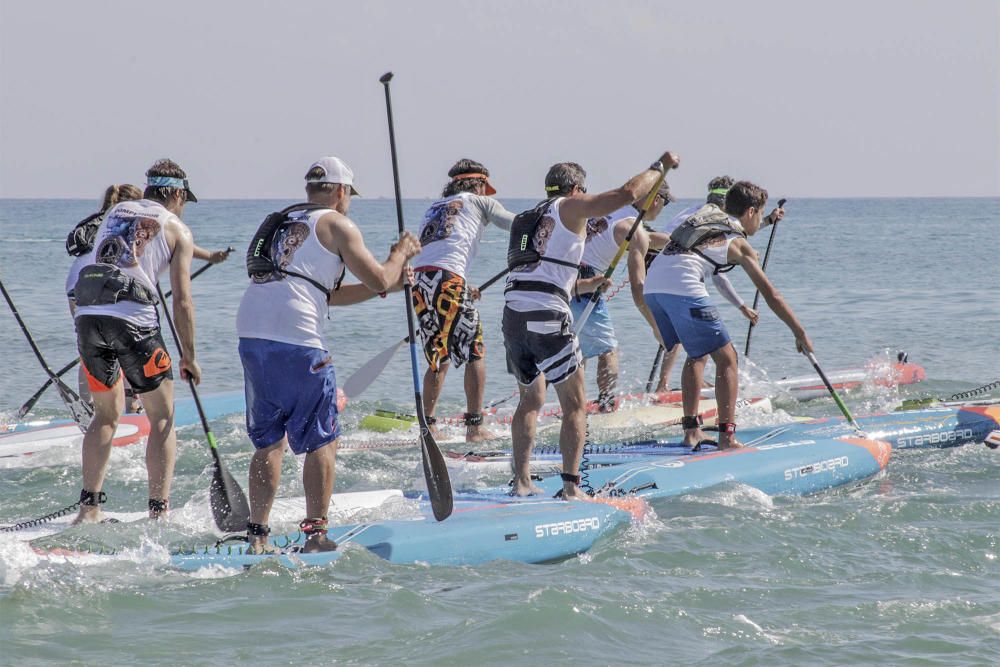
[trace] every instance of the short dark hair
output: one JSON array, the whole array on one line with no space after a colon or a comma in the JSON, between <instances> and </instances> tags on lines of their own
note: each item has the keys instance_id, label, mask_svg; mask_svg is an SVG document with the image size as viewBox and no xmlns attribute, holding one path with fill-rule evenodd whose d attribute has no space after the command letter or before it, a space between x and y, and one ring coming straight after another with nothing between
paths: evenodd
<instances>
[{"instance_id":1,"label":"short dark hair","mask_svg":"<svg viewBox=\"0 0 1000 667\"><path fill-rule=\"evenodd\" d=\"M326 176L326 172L322 166L317 165L311 168L304 177L306 181L306 190L307 196L313 196L320 193L327 194L332 194L341 185L336 183L318 182L309 182L321 180Z\"/></svg>"},{"instance_id":2,"label":"short dark hair","mask_svg":"<svg viewBox=\"0 0 1000 667\"><path fill-rule=\"evenodd\" d=\"M711 192L714 190L731 188L734 183L734 179L726 174L712 179L708 184L708 193L706 203L714 204L722 208L725 202L725 194L715 193Z\"/></svg>"},{"instance_id":3,"label":"short dark hair","mask_svg":"<svg viewBox=\"0 0 1000 667\"><path fill-rule=\"evenodd\" d=\"M730 187L726 196L724 209L729 215L739 218L751 207L762 209L767 202L768 194L766 190L748 181L738 181Z\"/></svg>"},{"instance_id":4,"label":"short dark hair","mask_svg":"<svg viewBox=\"0 0 1000 667\"><path fill-rule=\"evenodd\" d=\"M187 178L186 172L175 162L166 157L155 162L145 173L147 179L151 177L167 177L183 179ZM179 192L184 193L185 187L153 186L146 186L143 192L143 198L165 203Z\"/></svg>"},{"instance_id":5,"label":"short dark hair","mask_svg":"<svg viewBox=\"0 0 1000 667\"><path fill-rule=\"evenodd\" d=\"M549 197L569 195L575 186L583 187L586 179L586 172L578 163L572 162L555 163L549 170L545 178L545 191Z\"/></svg>"},{"instance_id":6,"label":"short dark hair","mask_svg":"<svg viewBox=\"0 0 1000 667\"><path fill-rule=\"evenodd\" d=\"M468 178L455 178L464 174L480 174L487 177L490 175L489 170L480 162L469 159L461 159L454 164L448 172L448 176L452 179L442 190L442 197L448 197L463 192L473 192L481 184L485 182L483 178L479 176Z\"/></svg>"}]
</instances>

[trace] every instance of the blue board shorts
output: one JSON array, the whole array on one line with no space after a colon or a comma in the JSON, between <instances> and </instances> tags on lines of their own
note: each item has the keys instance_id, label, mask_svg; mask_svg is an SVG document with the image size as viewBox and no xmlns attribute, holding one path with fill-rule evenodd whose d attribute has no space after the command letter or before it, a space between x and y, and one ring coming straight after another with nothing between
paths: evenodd
<instances>
[{"instance_id":1,"label":"blue board shorts","mask_svg":"<svg viewBox=\"0 0 1000 667\"><path fill-rule=\"evenodd\" d=\"M663 293L649 293L644 295L645 300L653 315L665 346L669 349L680 342L690 358L699 358L720 349L732 341L721 319L718 309L705 297L692 297Z\"/></svg>"},{"instance_id":2,"label":"blue board shorts","mask_svg":"<svg viewBox=\"0 0 1000 667\"><path fill-rule=\"evenodd\" d=\"M246 422L248 434L255 447L259 449L273 445L287 435L290 448L296 455L315 451L339 437L336 377L330 354L325 350L255 338L239 338L239 352L244 371L246 406Z\"/></svg>"},{"instance_id":3,"label":"blue board shorts","mask_svg":"<svg viewBox=\"0 0 1000 667\"><path fill-rule=\"evenodd\" d=\"M618 345L610 315L603 298L598 301L581 330L577 334L583 358L587 359L595 357L614 351ZM570 307L575 322L581 318L589 302L589 298L585 297L578 300L574 298L570 299Z\"/></svg>"}]
</instances>

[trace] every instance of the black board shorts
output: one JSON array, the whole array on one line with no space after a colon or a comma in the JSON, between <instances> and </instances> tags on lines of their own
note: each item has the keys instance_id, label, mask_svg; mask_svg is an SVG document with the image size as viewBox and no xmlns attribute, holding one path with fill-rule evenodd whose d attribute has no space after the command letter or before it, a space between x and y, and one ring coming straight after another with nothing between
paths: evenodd
<instances>
[{"instance_id":1,"label":"black board shorts","mask_svg":"<svg viewBox=\"0 0 1000 667\"><path fill-rule=\"evenodd\" d=\"M159 327L141 327L119 318L105 315L80 315L76 319L78 350L86 373L90 389L95 392L109 391L119 382L122 371L135 393L139 394L155 390L165 379L173 379L171 358L167 352Z\"/></svg>"},{"instance_id":2,"label":"black board shorts","mask_svg":"<svg viewBox=\"0 0 1000 667\"><path fill-rule=\"evenodd\" d=\"M502 318L502 328L507 356L508 371L512 373L521 385L530 385L542 373L550 384L559 384L573 375L580 367L582 359L578 341L572 330L571 316L565 312L550 310L519 312L505 306Z\"/></svg>"}]
</instances>

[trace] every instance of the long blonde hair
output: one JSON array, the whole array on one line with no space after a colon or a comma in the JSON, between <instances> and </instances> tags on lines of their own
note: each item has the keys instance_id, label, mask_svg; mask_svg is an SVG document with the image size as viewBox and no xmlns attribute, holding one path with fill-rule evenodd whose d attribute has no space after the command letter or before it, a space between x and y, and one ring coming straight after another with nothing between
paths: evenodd
<instances>
[{"instance_id":1,"label":"long blonde hair","mask_svg":"<svg viewBox=\"0 0 1000 667\"><path fill-rule=\"evenodd\" d=\"M106 213L110 208L123 201L128 201L141 199L143 195L142 191L136 186L131 184L115 184L108 187L105 192L102 206L99 212Z\"/></svg>"}]
</instances>

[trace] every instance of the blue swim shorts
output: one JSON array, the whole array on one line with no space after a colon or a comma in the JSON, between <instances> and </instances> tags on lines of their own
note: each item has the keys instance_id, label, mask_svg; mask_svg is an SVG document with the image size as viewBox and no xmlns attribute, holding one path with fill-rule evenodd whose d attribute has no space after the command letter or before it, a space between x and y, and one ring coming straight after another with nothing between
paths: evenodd
<instances>
[{"instance_id":1,"label":"blue swim shorts","mask_svg":"<svg viewBox=\"0 0 1000 667\"><path fill-rule=\"evenodd\" d=\"M718 350L731 342L731 338L721 320L718 309L705 297L692 297L662 293L646 293L645 300L653 315L664 343L668 350L680 341L689 358L698 358Z\"/></svg>"},{"instance_id":2,"label":"blue swim shorts","mask_svg":"<svg viewBox=\"0 0 1000 667\"><path fill-rule=\"evenodd\" d=\"M582 354L584 359L593 358L617 349L618 345L610 315L604 299L598 301L581 330L577 334ZM589 302L589 298L578 299L570 298L570 307L575 322L579 320Z\"/></svg>"},{"instance_id":3,"label":"blue swim shorts","mask_svg":"<svg viewBox=\"0 0 1000 667\"><path fill-rule=\"evenodd\" d=\"M254 338L239 338L239 352L244 371L246 406L246 421L248 434L256 449L265 448L279 441L287 434L289 446L296 455L315 451L339 437L336 377L330 354L325 350Z\"/></svg>"}]
</instances>

